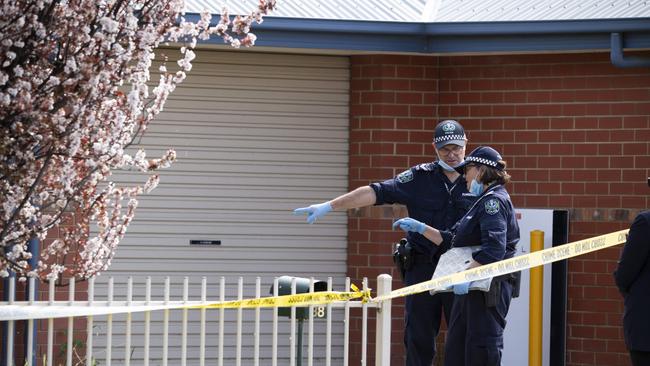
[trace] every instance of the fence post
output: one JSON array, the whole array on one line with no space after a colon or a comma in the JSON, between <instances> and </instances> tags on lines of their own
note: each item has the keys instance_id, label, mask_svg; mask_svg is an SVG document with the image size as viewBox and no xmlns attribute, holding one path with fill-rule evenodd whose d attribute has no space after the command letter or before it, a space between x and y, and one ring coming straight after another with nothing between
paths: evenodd
<instances>
[{"instance_id":1,"label":"fence post","mask_svg":"<svg viewBox=\"0 0 650 366\"><path fill-rule=\"evenodd\" d=\"M391 311L392 301L387 299L386 301L382 301L377 309L376 337L375 344L375 366L390 366L391 331ZM377 279L377 296L381 296L390 293L392 290L392 277L387 274L380 274Z\"/></svg>"}]
</instances>

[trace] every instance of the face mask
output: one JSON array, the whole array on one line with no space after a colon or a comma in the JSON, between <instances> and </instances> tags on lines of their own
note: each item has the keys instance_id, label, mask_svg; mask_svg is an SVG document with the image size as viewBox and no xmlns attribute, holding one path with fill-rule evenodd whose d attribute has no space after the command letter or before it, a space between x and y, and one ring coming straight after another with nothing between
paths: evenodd
<instances>
[{"instance_id":1,"label":"face mask","mask_svg":"<svg viewBox=\"0 0 650 366\"><path fill-rule=\"evenodd\" d=\"M484 186L475 179L474 178L471 182L470 187L470 193L476 196L480 196L484 191Z\"/></svg>"},{"instance_id":2,"label":"face mask","mask_svg":"<svg viewBox=\"0 0 650 366\"><path fill-rule=\"evenodd\" d=\"M444 162L444 161L440 159L439 158L438 163L442 168L442 169L446 171L453 172L455 171L455 169Z\"/></svg>"}]
</instances>

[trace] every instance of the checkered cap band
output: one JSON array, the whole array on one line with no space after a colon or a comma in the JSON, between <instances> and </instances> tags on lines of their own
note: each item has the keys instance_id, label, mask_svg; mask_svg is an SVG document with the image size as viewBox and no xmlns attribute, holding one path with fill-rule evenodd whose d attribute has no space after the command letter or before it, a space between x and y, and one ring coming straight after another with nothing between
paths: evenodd
<instances>
[{"instance_id":1,"label":"checkered cap band","mask_svg":"<svg viewBox=\"0 0 650 366\"><path fill-rule=\"evenodd\" d=\"M494 161L479 157L468 156L467 158L466 156L466 160L470 162L474 162L496 168L498 168L498 163Z\"/></svg>"},{"instance_id":2,"label":"checkered cap band","mask_svg":"<svg viewBox=\"0 0 650 366\"><path fill-rule=\"evenodd\" d=\"M443 136L435 137L434 142L436 143L453 140L463 140L465 139L465 135L445 135Z\"/></svg>"}]
</instances>

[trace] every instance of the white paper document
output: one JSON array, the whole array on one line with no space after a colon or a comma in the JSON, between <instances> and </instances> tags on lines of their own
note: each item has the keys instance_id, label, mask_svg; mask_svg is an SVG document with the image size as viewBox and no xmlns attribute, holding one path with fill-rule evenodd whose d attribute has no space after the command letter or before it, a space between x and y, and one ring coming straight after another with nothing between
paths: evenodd
<instances>
[{"instance_id":1,"label":"white paper document","mask_svg":"<svg viewBox=\"0 0 650 366\"><path fill-rule=\"evenodd\" d=\"M467 269L472 260L472 254L480 249L480 246L470 246L466 247L454 247L450 249L441 256L434 273L431 279L434 279L455 273L461 272ZM481 280L471 281L469 289L472 290L489 291L492 277ZM453 291L451 287L447 288L438 288L429 291L432 295L438 292L448 292Z\"/></svg>"}]
</instances>

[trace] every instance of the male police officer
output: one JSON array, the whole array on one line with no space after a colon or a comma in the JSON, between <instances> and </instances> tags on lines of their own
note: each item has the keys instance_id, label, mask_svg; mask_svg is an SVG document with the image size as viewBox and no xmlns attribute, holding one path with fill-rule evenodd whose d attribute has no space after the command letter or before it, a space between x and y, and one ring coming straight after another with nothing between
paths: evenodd
<instances>
[{"instance_id":1,"label":"male police officer","mask_svg":"<svg viewBox=\"0 0 650 366\"><path fill-rule=\"evenodd\" d=\"M435 162L414 166L391 179L361 187L329 201L294 210L294 214L307 214L307 222L311 224L320 217L333 210L344 210L375 205L399 203L406 206L410 217L437 228L446 229L450 228L465 214L466 208L462 195L467 192L465 179L453 168L464 160L467 139L463 127L455 120L445 120L436 125L433 144L438 158ZM431 365L435 352L435 339L439 330L442 312L448 321L454 294L445 293L431 296L427 292L406 297L405 318L406 323L404 340L407 354L406 365ZM410 285L431 279L440 255L438 247L418 232L408 232L407 239L412 249L412 264L405 272L405 284Z\"/></svg>"}]
</instances>

